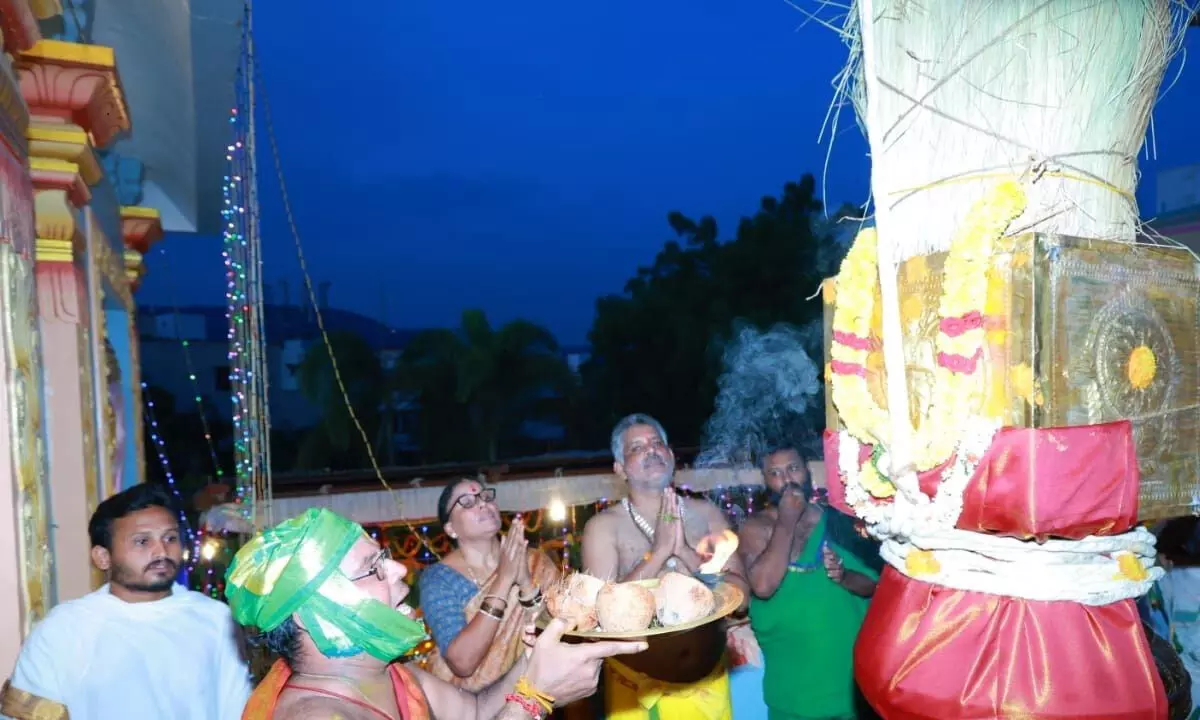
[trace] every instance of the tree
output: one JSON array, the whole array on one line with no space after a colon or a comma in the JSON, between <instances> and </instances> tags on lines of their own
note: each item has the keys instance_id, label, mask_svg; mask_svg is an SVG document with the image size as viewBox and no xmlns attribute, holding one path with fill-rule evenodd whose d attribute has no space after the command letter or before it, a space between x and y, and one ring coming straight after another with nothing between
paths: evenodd
<instances>
[{"instance_id":1,"label":"tree","mask_svg":"<svg viewBox=\"0 0 1200 720\"><path fill-rule=\"evenodd\" d=\"M733 241L719 242L717 222L707 215L697 222L675 211L666 218L678 239L667 242L651 266L641 267L622 293L597 300L597 313L590 335L592 357L583 367L584 390L594 418L593 443L606 439L607 429L622 415L636 411L652 413L665 424L675 444L698 444L703 426L712 411L722 354L737 322L764 329L779 322L802 326L821 321L823 309L819 296L814 298L822 280L834 272L846 248L834 239L833 226L821 217L822 203L816 198L814 177L806 175L797 183L787 183L780 198L764 197L756 215L741 220ZM818 359L822 350L816 341L809 354Z\"/></svg>"},{"instance_id":2,"label":"tree","mask_svg":"<svg viewBox=\"0 0 1200 720\"><path fill-rule=\"evenodd\" d=\"M356 469L370 466L367 449L347 407L347 399L363 428L377 453L383 445L377 437L382 411L387 403L381 402L380 391L385 385L385 373L373 348L359 335L347 332L329 333L329 349L322 343L316 343L308 349L298 369L297 378L300 392L320 410L320 422L306 432L296 454L295 466L299 469ZM346 393L338 383L330 357L330 347L337 362L337 368Z\"/></svg>"},{"instance_id":3,"label":"tree","mask_svg":"<svg viewBox=\"0 0 1200 720\"><path fill-rule=\"evenodd\" d=\"M420 409L420 443L425 461L482 459L492 461L520 449L522 425L531 420L559 419L558 406L568 398L572 378L552 334L540 325L517 319L494 330L481 309L464 311L459 328L424 331L412 340L402 354L393 385L398 391L415 397Z\"/></svg>"}]
</instances>

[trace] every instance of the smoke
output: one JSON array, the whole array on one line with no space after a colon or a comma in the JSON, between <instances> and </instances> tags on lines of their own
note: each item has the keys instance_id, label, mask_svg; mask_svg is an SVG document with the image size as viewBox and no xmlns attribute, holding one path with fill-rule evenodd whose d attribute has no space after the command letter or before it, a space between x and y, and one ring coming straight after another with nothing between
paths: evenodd
<instances>
[{"instance_id":1,"label":"smoke","mask_svg":"<svg viewBox=\"0 0 1200 720\"><path fill-rule=\"evenodd\" d=\"M814 449L816 434L815 422L819 422L822 415L811 411L823 407L819 366L811 359L806 348L820 348L822 324L818 321L799 329L781 323L764 332L752 327L744 327L737 331L727 347L723 359L724 369L719 381L714 413L706 425L704 451L697 460L697 467L742 466L755 463L763 453L781 444L790 444L810 450Z\"/></svg>"}]
</instances>

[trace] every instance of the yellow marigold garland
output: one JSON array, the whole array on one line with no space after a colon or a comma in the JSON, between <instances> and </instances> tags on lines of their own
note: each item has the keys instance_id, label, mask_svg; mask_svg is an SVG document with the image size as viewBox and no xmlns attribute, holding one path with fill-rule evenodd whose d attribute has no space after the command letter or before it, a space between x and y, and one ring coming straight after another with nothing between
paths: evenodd
<instances>
[{"instance_id":1,"label":"yellow marigold garland","mask_svg":"<svg viewBox=\"0 0 1200 720\"><path fill-rule=\"evenodd\" d=\"M834 310L830 368L833 399L842 424L851 435L865 444L880 444L887 436L887 413L874 402L866 382L867 359L871 349L870 331L874 307L877 271L876 232L873 227L860 231L842 263L835 282L836 298Z\"/></svg>"},{"instance_id":2,"label":"yellow marigold garland","mask_svg":"<svg viewBox=\"0 0 1200 720\"><path fill-rule=\"evenodd\" d=\"M926 420L917 430L912 454L919 470L934 468L953 454L962 429L979 402L983 389L976 376L981 367L984 336L983 314L987 298L987 276L993 245L1024 210L1027 197L1018 182L1008 181L999 184L970 210L963 225L952 241L943 272L943 288L938 311L940 325L935 344L936 355L933 395ZM877 236L873 227L860 232L842 264L837 277L830 368L833 400L846 431L861 443L879 446L887 436L887 412L872 399L866 380L867 357L874 348L869 335L877 281Z\"/></svg>"}]
</instances>

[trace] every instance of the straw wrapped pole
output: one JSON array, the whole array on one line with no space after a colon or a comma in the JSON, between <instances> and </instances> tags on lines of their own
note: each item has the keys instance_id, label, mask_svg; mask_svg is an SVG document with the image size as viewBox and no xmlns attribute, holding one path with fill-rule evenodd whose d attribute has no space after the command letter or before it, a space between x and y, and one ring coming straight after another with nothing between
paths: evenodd
<instances>
[{"instance_id":1,"label":"straw wrapped pole","mask_svg":"<svg viewBox=\"0 0 1200 720\"><path fill-rule=\"evenodd\" d=\"M908 408L896 272L900 263L911 257L945 250L966 212L1001 178L1021 177L1028 181L1028 207L1012 229L1127 242L1135 241L1138 225L1136 160L1163 75L1191 13L1184 3L1168 0L856 0L845 30L851 41L850 94L871 146L871 183L879 241L883 350L888 408ZM916 496L916 478L910 460L912 431L907 412L891 412L888 440L893 482L910 499Z\"/></svg>"},{"instance_id":2,"label":"straw wrapped pole","mask_svg":"<svg viewBox=\"0 0 1200 720\"><path fill-rule=\"evenodd\" d=\"M889 408L909 408L909 403L899 299L897 244L881 239L878 252L878 270L881 290L883 355L887 380L885 388ZM889 444L892 482L911 500L915 500L919 491L915 470L910 459L913 429L907 412L889 412ZM878 86L880 75L876 71L875 32L873 0L860 0L862 17L862 57L863 83L866 96L875 97L882 91ZM860 116L865 116L865 126L871 147L882 141L883 121L880 104L868 103L860 110ZM876 203L876 228L892 226L884 220L891 212L891 206ZM872 172L872 189L875 190L876 174Z\"/></svg>"},{"instance_id":3,"label":"straw wrapped pole","mask_svg":"<svg viewBox=\"0 0 1200 720\"><path fill-rule=\"evenodd\" d=\"M1138 225L1136 159L1167 64L1180 41L1191 12L1184 2L1169 0L858 0L855 20L861 40L852 41L852 64L858 68L851 96L871 142L873 192L881 243L893 244L896 259L945 250L963 215L1000 176L1033 178L1027 212L1013 224L1015 229L1133 243Z\"/></svg>"}]
</instances>

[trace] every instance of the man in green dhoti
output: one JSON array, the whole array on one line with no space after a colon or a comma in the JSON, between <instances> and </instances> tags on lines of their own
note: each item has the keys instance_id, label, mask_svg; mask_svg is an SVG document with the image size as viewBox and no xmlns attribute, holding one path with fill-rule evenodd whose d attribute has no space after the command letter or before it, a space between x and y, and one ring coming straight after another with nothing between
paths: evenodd
<instances>
[{"instance_id":1,"label":"man in green dhoti","mask_svg":"<svg viewBox=\"0 0 1200 720\"><path fill-rule=\"evenodd\" d=\"M765 664L764 697L771 720L802 718L857 718L867 709L857 694L853 677L853 646L879 575L847 548L856 539L848 518L810 502L814 490L804 458L796 449L786 446L766 455L761 466L770 495L770 505L747 521L741 530L739 549L747 570L752 597L750 605L751 624L762 650Z\"/></svg>"}]
</instances>

